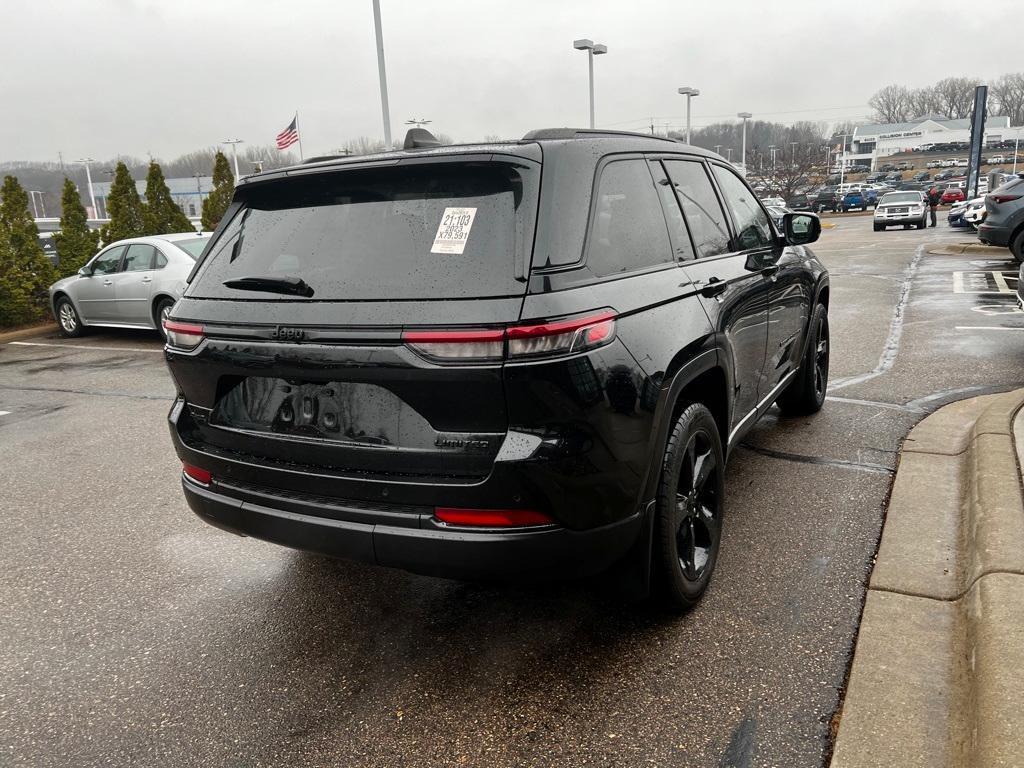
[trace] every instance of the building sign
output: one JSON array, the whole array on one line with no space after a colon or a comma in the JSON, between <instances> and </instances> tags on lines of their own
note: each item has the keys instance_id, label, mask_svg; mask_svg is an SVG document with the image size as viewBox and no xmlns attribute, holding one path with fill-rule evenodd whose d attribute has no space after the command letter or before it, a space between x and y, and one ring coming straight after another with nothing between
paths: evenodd
<instances>
[{"instance_id":1,"label":"building sign","mask_svg":"<svg viewBox=\"0 0 1024 768\"><path fill-rule=\"evenodd\" d=\"M920 131L908 131L906 132L902 132L882 134L877 137L879 139L885 139L921 136L924 134Z\"/></svg>"}]
</instances>

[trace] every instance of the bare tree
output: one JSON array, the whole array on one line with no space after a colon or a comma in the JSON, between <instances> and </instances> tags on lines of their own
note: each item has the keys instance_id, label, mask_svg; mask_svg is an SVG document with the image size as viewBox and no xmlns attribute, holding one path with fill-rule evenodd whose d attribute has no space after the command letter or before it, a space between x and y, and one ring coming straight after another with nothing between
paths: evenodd
<instances>
[{"instance_id":1,"label":"bare tree","mask_svg":"<svg viewBox=\"0 0 1024 768\"><path fill-rule=\"evenodd\" d=\"M878 91L869 99L868 103L875 112L876 119L881 123L897 123L906 122L909 118L910 107L909 100L909 92L905 87L897 85L889 85Z\"/></svg>"},{"instance_id":2,"label":"bare tree","mask_svg":"<svg viewBox=\"0 0 1024 768\"><path fill-rule=\"evenodd\" d=\"M796 194L803 192L828 174L825 165L826 158L820 139L809 143L802 143L785 147L785 151L777 154L774 163L763 163L764 157L756 150L748 150L747 163L747 177L749 182L764 195L781 197L788 201Z\"/></svg>"},{"instance_id":3,"label":"bare tree","mask_svg":"<svg viewBox=\"0 0 1024 768\"><path fill-rule=\"evenodd\" d=\"M908 116L912 119L918 117L922 117L929 114L939 112L940 110L936 103L935 87L923 87L909 90L907 96Z\"/></svg>"},{"instance_id":4,"label":"bare tree","mask_svg":"<svg viewBox=\"0 0 1024 768\"><path fill-rule=\"evenodd\" d=\"M990 91L992 105L989 110L989 114L998 114L1010 118L1010 124L1019 126L1024 124L1024 72L1004 75L992 84Z\"/></svg>"},{"instance_id":5,"label":"bare tree","mask_svg":"<svg viewBox=\"0 0 1024 768\"><path fill-rule=\"evenodd\" d=\"M972 111L975 89L980 83L978 79L961 77L950 77L939 81L934 87L935 102L939 113L944 115L951 119L965 118L970 116Z\"/></svg>"}]
</instances>

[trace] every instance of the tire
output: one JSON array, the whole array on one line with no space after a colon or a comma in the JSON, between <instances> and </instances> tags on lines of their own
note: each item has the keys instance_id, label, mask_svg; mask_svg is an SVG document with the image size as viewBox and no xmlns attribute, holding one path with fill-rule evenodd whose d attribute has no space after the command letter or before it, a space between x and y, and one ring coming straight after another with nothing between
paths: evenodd
<instances>
[{"instance_id":1,"label":"tire","mask_svg":"<svg viewBox=\"0 0 1024 768\"><path fill-rule=\"evenodd\" d=\"M917 229L922 230L920 229L925 229L927 226L927 218L922 218L922 219L917 225Z\"/></svg>"},{"instance_id":2,"label":"tire","mask_svg":"<svg viewBox=\"0 0 1024 768\"><path fill-rule=\"evenodd\" d=\"M1018 263L1024 263L1024 230L1020 230L1013 238L1010 243L1009 248L1013 256Z\"/></svg>"},{"instance_id":3,"label":"tire","mask_svg":"<svg viewBox=\"0 0 1024 768\"><path fill-rule=\"evenodd\" d=\"M57 301L55 307L55 314L60 335L67 338L76 338L81 336L86 332L78 313L70 299L65 296L61 296Z\"/></svg>"},{"instance_id":4,"label":"tire","mask_svg":"<svg viewBox=\"0 0 1024 768\"><path fill-rule=\"evenodd\" d=\"M873 224L873 230L876 232L882 231L886 228L882 225L875 223L877 224Z\"/></svg>"},{"instance_id":5,"label":"tire","mask_svg":"<svg viewBox=\"0 0 1024 768\"><path fill-rule=\"evenodd\" d=\"M166 334L164 330L162 321L173 306L175 302L171 298L163 297L155 304L153 314L154 323L159 334L162 340L166 342Z\"/></svg>"},{"instance_id":6,"label":"tire","mask_svg":"<svg viewBox=\"0 0 1024 768\"><path fill-rule=\"evenodd\" d=\"M803 361L793 381L778 398L777 404L786 416L797 416L808 415L818 412L824 404L827 388L830 345L827 309L819 302L812 313L809 328L810 336Z\"/></svg>"},{"instance_id":7,"label":"tire","mask_svg":"<svg viewBox=\"0 0 1024 768\"><path fill-rule=\"evenodd\" d=\"M699 402L686 407L674 424L665 449L658 489L652 559L653 592L659 605L675 613L684 613L695 606L707 588L718 556L724 511L724 479L725 459L717 424L708 408Z\"/></svg>"}]
</instances>

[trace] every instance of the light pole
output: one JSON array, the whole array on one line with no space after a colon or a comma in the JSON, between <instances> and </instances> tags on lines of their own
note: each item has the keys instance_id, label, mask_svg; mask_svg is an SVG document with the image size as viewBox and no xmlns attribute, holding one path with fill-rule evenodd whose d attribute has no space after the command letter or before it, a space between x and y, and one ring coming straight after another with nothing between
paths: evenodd
<instances>
[{"instance_id":1,"label":"light pole","mask_svg":"<svg viewBox=\"0 0 1024 768\"><path fill-rule=\"evenodd\" d=\"M386 149L390 151L392 144L389 107L387 89L387 84L384 53L379 0L372 0L378 63L383 125Z\"/></svg>"},{"instance_id":2,"label":"light pole","mask_svg":"<svg viewBox=\"0 0 1024 768\"><path fill-rule=\"evenodd\" d=\"M425 125L431 123L431 120L423 119L410 119L404 122L407 125L412 125L421 128Z\"/></svg>"},{"instance_id":3,"label":"light pole","mask_svg":"<svg viewBox=\"0 0 1024 768\"><path fill-rule=\"evenodd\" d=\"M688 87L679 87L678 93L686 96L686 143L691 144L691 98L701 95L699 89Z\"/></svg>"},{"instance_id":4,"label":"light pole","mask_svg":"<svg viewBox=\"0 0 1024 768\"><path fill-rule=\"evenodd\" d=\"M97 217L96 201L91 178L90 163L95 161L92 157L87 157L76 160L75 162L83 164L86 170L87 180L93 214L93 217Z\"/></svg>"},{"instance_id":5,"label":"light pole","mask_svg":"<svg viewBox=\"0 0 1024 768\"><path fill-rule=\"evenodd\" d=\"M791 165L795 165L795 153L796 147L799 142L790 142L792 147L791 160Z\"/></svg>"},{"instance_id":6,"label":"light pole","mask_svg":"<svg viewBox=\"0 0 1024 768\"><path fill-rule=\"evenodd\" d=\"M46 218L45 203L43 197L43 192L38 190L29 190L30 198L32 202L35 218L40 218L39 213L40 207L42 211L42 218ZM37 205L37 200L36 195L38 195L38 208Z\"/></svg>"},{"instance_id":7,"label":"light pole","mask_svg":"<svg viewBox=\"0 0 1024 768\"><path fill-rule=\"evenodd\" d=\"M720 145L715 145L715 150L716 154L721 154L720 150L721 150L722 145L718 144Z\"/></svg>"},{"instance_id":8,"label":"light pole","mask_svg":"<svg viewBox=\"0 0 1024 768\"><path fill-rule=\"evenodd\" d=\"M732 147L727 147L727 160L730 164L731 162L731 157Z\"/></svg>"},{"instance_id":9,"label":"light pole","mask_svg":"<svg viewBox=\"0 0 1024 768\"><path fill-rule=\"evenodd\" d=\"M238 139L226 139L221 143L231 145L233 160L235 179L237 181L239 177L239 169L237 157L236 145L244 142L244 140Z\"/></svg>"},{"instance_id":10,"label":"light pole","mask_svg":"<svg viewBox=\"0 0 1024 768\"><path fill-rule=\"evenodd\" d=\"M741 112L736 115L743 120L742 133L742 152L743 174L746 175L747 168L746 165L746 136L747 120L751 118L752 114L748 112Z\"/></svg>"},{"instance_id":11,"label":"light pole","mask_svg":"<svg viewBox=\"0 0 1024 768\"><path fill-rule=\"evenodd\" d=\"M1020 138L1021 129L1022 128L1018 127L1017 134L1015 139L1015 143L1014 158L1012 169L1012 173L1015 174L1017 173L1018 154Z\"/></svg>"},{"instance_id":12,"label":"light pole","mask_svg":"<svg viewBox=\"0 0 1024 768\"><path fill-rule=\"evenodd\" d=\"M771 154L772 170L773 174L776 169L776 146L770 144L768 148Z\"/></svg>"},{"instance_id":13,"label":"light pole","mask_svg":"<svg viewBox=\"0 0 1024 768\"><path fill-rule=\"evenodd\" d=\"M573 42L574 49L588 51L589 87L590 127L592 130L595 126L594 89L594 79L593 56L607 53L607 46L602 44L597 44L588 39L578 39Z\"/></svg>"}]
</instances>

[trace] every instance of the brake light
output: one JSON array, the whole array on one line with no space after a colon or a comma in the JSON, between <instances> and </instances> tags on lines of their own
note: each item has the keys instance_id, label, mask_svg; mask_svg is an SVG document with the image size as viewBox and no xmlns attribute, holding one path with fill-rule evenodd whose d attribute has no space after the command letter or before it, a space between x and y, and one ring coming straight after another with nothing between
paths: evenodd
<instances>
[{"instance_id":1,"label":"brake light","mask_svg":"<svg viewBox=\"0 0 1024 768\"><path fill-rule=\"evenodd\" d=\"M183 462L183 472L187 477L201 484L207 485L211 482L212 476L209 471Z\"/></svg>"},{"instance_id":2,"label":"brake light","mask_svg":"<svg viewBox=\"0 0 1024 768\"><path fill-rule=\"evenodd\" d=\"M516 326L501 330L462 330L404 331L401 338L406 345L424 357L444 362L478 362L573 353L595 348L611 342L615 333L615 314L609 310L583 317Z\"/></svg>"},{"instance_id":3,"label":"brake light","mask_svg":"<svg viewBox=\"0 0 1024 768\"><path fill-rule=\"evenodd\" d=\"M168 345L186 350L195 348L204 338L204 326L191 324L165 319L162 324L166 334Z\"/></svg>"},{"instance_id":4,"label":"brake light","mask_svg":"<svg viewBox=\"0 0 1024 768\"><path fill-rule=\"evenodd\" d=\"M465 330L463 331L407 331L402 333L402 339L408 346L426 357L442 360L471 362L478 361L499 360L503 357L505 332L501 330Z\"/></svg>"},{"instance_id":5,"label":"brake light","mask_svg":"<svg viewBox=\"0 0 1024 768\"><path fill-rule=\"evenodd\" d=\"M1018 199L1022 196L1018 194L1015 195L1007 194L992 194L988 196L993 202L998 203L1003 203L1013 201Z\"/></svg>"},{"instance_id":6,"label":"brake light","mask_svg":"<svg viewBox=\"0 0 1024 768\"><path fill-rule=\"evenodd\" d=\"M456 525L484 527L516 527L546 525L554 524L554 519L544 513L535 510L515 509L476 509L439 507L434 510L436 519L447 524Z\"/></svg>"},{"instance_id":7,"label":"brake light","mask_svg":"<svg viewBox=\"0 0 1024 768\"><path fill-rule=\"evenodd\" d=\"M509 348L508 353L510 358L561 353L576 352L597 347L613 340L615 327L614 313L606 312L582 318L532 325L517 326L508 329Z\"/></svg>"}]
</instances>

